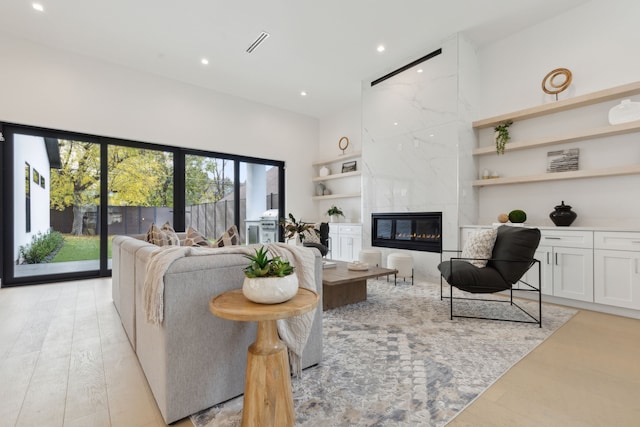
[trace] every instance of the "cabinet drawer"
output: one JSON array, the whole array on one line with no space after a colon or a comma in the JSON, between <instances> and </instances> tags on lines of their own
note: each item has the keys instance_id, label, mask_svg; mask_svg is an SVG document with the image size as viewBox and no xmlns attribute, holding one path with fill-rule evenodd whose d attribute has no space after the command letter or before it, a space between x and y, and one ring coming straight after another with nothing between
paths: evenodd
<instances>
[{"instance_id":1,"label":"cabinet drawer","mask_svg":"<svg viewBox=\"0 0 640 427\"><path fill-rule=\"evenodd\" d=\"M625 250L628 251L640 251L640 232L594 232L594 248L599 249Z\"/></svg>"},{"instance_id":2,"label":"cabinet drawer","mask_svg":"<svg viewBox=\"0 0 640 427\"><path fill-rule=\"evenodd\" d=\"M593 232L589 231L553 230L541 230L542 235L540 243L540 246L555 246L581 248L593 248Z\"/></svg>"},{"instance_id":3,"label":"cabinet drawer","mask_svg":"<svg viewBox=\"0 0 640 427\"><path fill-rule=\"evenodd\" d=\"M339 233L342 235L347 235L345 234L360 236L362 233L362 226L358 225L340 225L339 228Z\"/></svg>"}]
</instances>

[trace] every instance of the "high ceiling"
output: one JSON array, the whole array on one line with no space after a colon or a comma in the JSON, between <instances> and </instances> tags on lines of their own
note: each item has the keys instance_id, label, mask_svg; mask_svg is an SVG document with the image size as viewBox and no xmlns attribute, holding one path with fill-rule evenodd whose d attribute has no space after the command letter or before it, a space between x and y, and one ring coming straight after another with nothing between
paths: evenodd
<instances>
[{"instance_id":1,"label":"high ceiling","mask_svg":"<svg viewBox=\"0 0 640 427\"><path fill-rule=\"evenodd\" d=\"M358 103L362 79L376 78L426 54L448 36L464 31L472 42L479 47L575 7L587 0L223 0L34 0L42 5L44 12L34 11L31 0L2 0L0 4L0 31L35 42L252 100L316 117L322 117ZM271 35L251 55L245 51L263 30ZM376 49L381 43L387 49L380 54ZM201 63L203 58L209 59L208 66Z\"/></svg>"}]
</instances>

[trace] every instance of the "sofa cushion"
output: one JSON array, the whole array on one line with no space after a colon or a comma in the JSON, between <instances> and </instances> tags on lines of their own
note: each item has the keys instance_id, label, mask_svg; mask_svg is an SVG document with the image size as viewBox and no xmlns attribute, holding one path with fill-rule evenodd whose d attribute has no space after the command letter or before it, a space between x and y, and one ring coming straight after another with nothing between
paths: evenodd
<instances>
[{"instance_id":1,"label":"sofa cushion","mask_svg":"<svg viewBox=\"0 0 640 427\"><path fill-rule=\"evenodd\" d=\"M186 235L185 240L181 242L181 246L192 246L213 247L210 241L201 233L195 229L190 226L188 226L186 231Z\"/></svg>"},{"instance_id":2,"label":"sofa cushion","mask_svg":"<svg viewBox=\"0 0 640 427\"><path fill-rule=\"evenodd\" d=\"M467 261L477 267L481 268L486 266L489 258L491 257L497 234L497 229L491 228L493 229L481 230L470 235L465 243L462 254L462 258L474 258Z\"/></svg>"},{"instance_id":3,"label":"sofa cushion","mask_svg":"<svg viewBox=\"0 0 640 427\"><path fill-rule=\"evenodd\" d=\"M236 226L232 225L212 246L215 247L222 247L226 246L239 245L240 241L238 231Z\"/></svg>"},{"instance_id":4,"label":"sofa cushion","mask_svg":"<svg viewBox=\"0 0 640 427\"><path fill-rule=\"evenodd\" d=\"M169 243L169 245L174 246L179 246L180 242L180 240L176 232L168 220L161 228L162 231L166 233Z\"/></svg>"}]
</instances>

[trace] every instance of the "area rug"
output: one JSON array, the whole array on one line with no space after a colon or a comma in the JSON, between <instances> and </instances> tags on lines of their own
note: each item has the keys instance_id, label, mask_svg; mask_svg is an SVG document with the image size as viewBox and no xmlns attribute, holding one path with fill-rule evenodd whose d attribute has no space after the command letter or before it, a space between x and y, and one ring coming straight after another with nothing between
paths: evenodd
<instances>
[{"instance_id":1,"label":"area rug","mask_svg":"<svg viewBox=\"0 0 640 427\"><path fill-rule=\"evenodd\" d=\"M326 311L323 322L323 360L320 365L304 370L301 378L292 378L292 384L297 426L443 426L516 363L574 315L576 310L544 304L542 329L538 325L462 318L449 319L449 300L439 300L440 284L399 282L397 286L384 280L368 280L368 301ZM241 425L242 396L193 415L191 419L196 427L233 427ZM523 317L520 312L506 303L460 302L455 311L494 316ZM536 314L537 303L525 301L520 304Z\"/></svg>"}]
</instances>

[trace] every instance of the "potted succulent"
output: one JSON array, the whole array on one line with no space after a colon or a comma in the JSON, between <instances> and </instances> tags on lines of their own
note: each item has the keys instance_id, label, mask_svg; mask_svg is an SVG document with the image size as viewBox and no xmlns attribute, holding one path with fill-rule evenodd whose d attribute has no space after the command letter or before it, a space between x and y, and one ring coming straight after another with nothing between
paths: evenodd
<instances>
[{"instance_id":1,"label":"potted succulent","mask_svg":"<svg viewBox=\"0 0 640 427\"><path fill-rule=\"evenodd\" d=\"M245 275L242 290L244 296L251 301L264 304L272 304L284 302L296 295L298 288L298 281L297 277L294 273L295 268L287 261L278 256L273 257L269 257L269 250L263 245L251 255L244 255L250 262L243 270Z\"/></svg>"},{"instance_id":2,"label":"potted succulent","mask_svg":"<svg viewBox=\"0 0 640 427\"><path fill-rule=\"evenodd\" d=\"M494 126L496 148L497 154L504 154L505 146L507 142L511 139L509 133L508 128L514 123L510 120L509 120L502 123L495 127Z\"/></svg>"},{"instance_id":3,"label":"potted succulent","mask_svg":"<svg viewBox=\"0 0 640 427\"><path fill-rule=\"evenodd\" d=\"M333 222L337 222L340 216L344 217L344 215L343 211L339 208L337 206L333 205L332 207L327 210L327 215L331 216L330 217L330 221Z\"/></svg>"},{"instance_id":4,"label":"potted succulent","mask_svg":"<svg viewBox=\"0 0 640 427\"><path fill-rule=\"evenodd\" d=\"M305 232L309 230L313 230L317 232L315 229L315 224L296 220L294 216L290 212L287 218L283 218L280 220L280 224L283 228L285 233L285 238L289 239L296 238L296 243L302 244L304 240L305 236Z\"/></svg>"}]
</instances>

